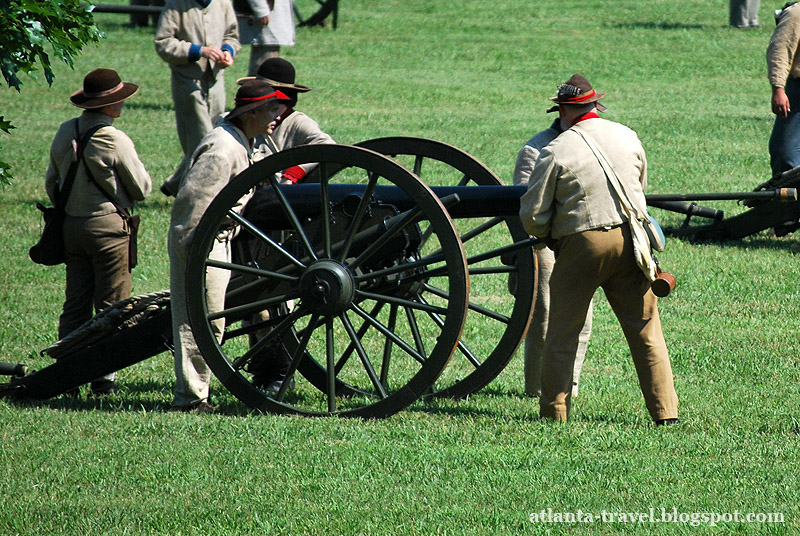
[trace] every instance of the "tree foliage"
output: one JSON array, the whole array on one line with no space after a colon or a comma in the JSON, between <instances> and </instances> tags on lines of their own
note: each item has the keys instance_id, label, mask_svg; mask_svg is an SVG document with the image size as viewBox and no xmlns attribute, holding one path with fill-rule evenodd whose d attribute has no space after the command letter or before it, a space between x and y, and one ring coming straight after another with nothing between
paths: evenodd
<instances>
[{"instance_id":1,"label":"tree foliage","mask_svg":"<svg viewBox=\"0 0 800 536\"><path fill-rule=\"evenodd\" d=\"M103 36L102 32L95 26L91 11L92 6L81 4L80 0L0 0L0 68L7 85L19 92L22 84L21 72L36 81L40 67L48 84L52 84L54 77L51 61L51 55L73 68L73 57L77 55L85 44L99 41ZM7 163L0 158L0 184L8 184L12 177ZM10 121L0 114L0 130L8 133L14 128Z\"/></svg>"}]
</instances>

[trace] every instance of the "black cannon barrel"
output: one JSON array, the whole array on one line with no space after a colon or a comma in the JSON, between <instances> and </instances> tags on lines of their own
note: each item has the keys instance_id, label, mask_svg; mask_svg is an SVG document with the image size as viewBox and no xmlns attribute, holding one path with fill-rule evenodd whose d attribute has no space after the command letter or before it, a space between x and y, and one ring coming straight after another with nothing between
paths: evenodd
<instances>
[{"instance_id":1,"label":"black cannon barrel","mask_svg":"<svg viewBox=\"0 0 800 536\"><path fill-rule=\"evenodd\" d=\"M678 213L684 214L688 216L697 216L712 219L716 221L721 221L724 217L724 211L698 205L699 204L693 202L673 201L656 201L648 199L647 202L648 206L654 207Z\"/></svg>"},{"instance_id":2,"label":"black cannon barrel","mask_svg":"<svg viewBox=\"0 0 800 536\"><path fill-rule=\"evenodd\" d=\"M435 186L430 189L441 199L450 196L458 201L450 203L447 209L453 219L480 217L512 217L518 215L520 207L520 199L527 190L526 186L502 186ZM658 194L646 196L647 202L655 206L665 206L670 202L702 200L734 200L759 198L770 199L797 200L796 189L783 189L778 191L694 194ZM299 217L314 217L320 213L320 184L281 185L281 190ZM285 225L285 218L276 201L262 198L250 202L254 211L246 211L246 217L254 222L265 227L280 228ZM414 204L402 189L392 186L377 186L374 192L375 200L392 205L403 211L413 208ZM334 204L340 203L349 196L361 196L366 186L355 184L330 184L329 189L329 201ZM717 213L710 213L707 217L718 217Z\"/></svg>"}]
</instances>

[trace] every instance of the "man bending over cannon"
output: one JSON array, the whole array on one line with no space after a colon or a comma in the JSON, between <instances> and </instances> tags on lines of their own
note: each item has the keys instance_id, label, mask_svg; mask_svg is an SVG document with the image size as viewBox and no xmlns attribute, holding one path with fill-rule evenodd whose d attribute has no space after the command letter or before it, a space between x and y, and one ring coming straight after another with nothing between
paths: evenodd
<instances>
[{"instance_id":1,"label":"man bending over cannon","mask_svg":"<svg viewBox=\"0 0 800 536\"><path fill-rule=\"evenodd\" d=\"M537 397L541 395L541 360L550 311L550 296L549 283L556 257L551 249L543 246L534 248L538 266L537 275L537 288L533 316L524 343L524 389L527 396ZM514 185L527 185L541 150L571 126L562 117L557 117L550 127L534 135L520 150L517 157L513 178ZM592 328L592 304L590 303L583 328L580 333L574 366L572 381L572 397L577 396L580 376ZM546 113L558 111L558 106L552 106ZM596 107L600 111L605 111L605 107L598 102Z\"/></svg>"},{"instance_id":2,"label":"man bending over cannon","mask_svg":"<svg viewBox=\"0 0 800 536\"><path fill-rule=\"evenodd\" d=\"M252 80L242 85L236 95L236 106L220 123L203 138L191 157L188 170L179 187L172 210L168 242L170 266L171 307L176 378L173 409L208 412L214 409L208 402L210 371L199 351L190 327L186 305L185 277L188 251L193 238L193 231L213 199L235 176L246 169L252 162L252 141L258 134L267 134L282 102L288 101L287 97L263 81ZM230 272L209 267L206 281L209 312L222 310ZM231 258L230 246L233 230L220 232L208 258L230 262ZM214 331L220 338L224 329L224 319L214 321ZM238 209L242 209L248 199L242 199Z\"/></svg>"},{"instance_id":3,"label":"man bending over cannon","mask_svg":"<svg viewBox=\"0 0 800 536\"><path fill-rule=\"evenodd\" d=\"M530 179L528 192L521 199L520 215L527 232L542 239L557 254L550 283L551 312L542 357L540 417L567 422L570 408L574 365L580 334L595 290L602 287L627 339L648 411L657 424L677 423L677 396L674 389L672 370L661 326L656 297L650 289L650 281L636 261L630 227L608 173L616 175L623 189L631 194L637 206L645 207L644 193L647 177L645 152L635 132L623 125L599 118L595 103L606 94L597 94L583 76L575 75L559 87L557 96L550 99L558 104L559 115L570 127L541 151Z\"/></svg>"}]
</instances>

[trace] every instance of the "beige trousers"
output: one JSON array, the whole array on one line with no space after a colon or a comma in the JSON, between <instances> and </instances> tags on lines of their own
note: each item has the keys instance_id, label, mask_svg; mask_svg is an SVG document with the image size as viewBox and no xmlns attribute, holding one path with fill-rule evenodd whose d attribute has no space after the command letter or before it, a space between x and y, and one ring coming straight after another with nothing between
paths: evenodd
<instances>
[{"instance_id":1,"label":"beige trousers","mask_svg":"<svg viewBox=\"0 0 800 536\"><path fill-rule=\"evenodd\" d=\"M208 401L210 377L211 373L196 343L189 321L185 278L187 258L185 250L175 246L170 236L169 244L171 307L176 382L174 392L173 407L189 406L204 401ZM225 295L230 277L230 271L208 267L206 275L207 308L209 312L221 311L224 307ZM228 239L214 240L214 245L208 258L227 262L231 262L230 243ZM220 342L225 326L224 319L219 319L212 322L212 329Z\"/></svg>"},{"instance_id":2,"label":"beige trousers","mask_svg":"<svg viewBox=\"0 0 800 536\"><path fill-rule=\"evenodd\" d=\"M635 263L629 228L625 225L606 230L592 230L566 236L558 241L558 254L550 281L551 311L542 360L542 395L540 399L540 416L566 422L570 410L572 379L580 334L589 305L596 290L602 288L621 326L631 352L646 406L653 420L677 418L678 402L674 387L672 370L661 326L656 297L650 289L650 283Z\"/></svg>"},{"instance_id":3,"label":"beige trousers","mask_svg":"<svg viewBox=\"0 0 800 536\"><path fill-rule=\"evenodd\" d=\"M554 252L548 248L535 250L538 266L537 294L535 299L533 316L524 342L524 368L525 390L526 395L537 397L541 395L541 361L545 338L547 332L550 313L550 279L555 261ZM592 328L592 306L591 301L579 337L579 341L573 370L572 383L572 397L576 397L578 393L579 380Z\"/></svg>"},{"instance_id":4,"label":"beige trousers","mask_svg":"<svg viewBox=\"0 0 800 536\"><path fill-rule=\"evenodd\" d=\"M177 73L173 71L171 77L171 87L174 105L177 130L178 136L184 156L190 156L203 138L214 127L225 110L226 96L222 71L215 80L212 74L206 74L202 79L196 80Z\"/></svg>"}]
</instances>

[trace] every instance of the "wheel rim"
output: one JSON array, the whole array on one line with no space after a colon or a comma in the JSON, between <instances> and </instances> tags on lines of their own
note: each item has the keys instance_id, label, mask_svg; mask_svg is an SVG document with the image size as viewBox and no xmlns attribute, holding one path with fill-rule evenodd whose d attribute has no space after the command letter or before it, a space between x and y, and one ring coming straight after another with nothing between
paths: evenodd
<instances>
[{"instance_id":1,"label":"wheel rim","mask_svg":"<svg viewBox=\"0 0 800 536\"><path fill-rule=\"evenodd\" d=\"M468 304L468 280L466 262L458 234L441 202L416 176L388 158L367 149L337 145L295 147L262 160L232 180L213 201L197 226L187 265L187 298L190 321L200 352L217 378L232 394L254 409L276 413L384 417L399 411L428 391L444 368L459 340ZM242 340L245 329L239 321L244 314L294 300L294 308L271 321L271 331L259 344L288 341L292 358L289 371L296 381L295 389L269 393L255 386L247 367L254 353ZM238 222L241 236L267 245L272 264L221 263L208 258L216 233L232 219ZM383 229L383 212L394 210L357 199L338 200L331 196L337 187L355 185L362 191L387 185L402 189L415 208L394 211ZM210 312L205 297L205 272L210 267L230 270L232 275L248 274L246 285L227 290L225 311ZM306 187L317 195L299 198L300 186L277 187L276 173L303 163L318 163L319 184ZM252 188L266 180L270 185L266 192L271 201L258 210L252 201L243 217L231 210ZM417 248L409 246L418 223L432 228L435 244ZM433 269L441 275L431 278L447 287L448 301L427 291L421 283ZM228 320L222 345L215 338L211 322L219 317ZM323 376L307 382L303 366ZM288 238L278 242L268 235L280 229ZM440 326L426 317L429 311L444 318ZM400 321L398 310L411 311L406 321ZM425 255L434 249L442 251L435 256Z\"/></svg>"},{"instance_id":2,"label":"wheel rim","mask_svg":"<svg viewBox=\"0 0 800 536\"><path fill-rule=\"evenodd\" d=\"M456 221L466 253L470 270L470 309L460 343L450 363L435 385L433 396L463 398L488 385L507 365L514 355L525 335L532 316L536 290L536 260L531 248L517 249L513 263L505 266L497 255L480 262L469 262L478 255L497 250L504 245L526 240L528 236L518 217L501 218L473 218ZM428 184L435 186L471 185L480 186L502 186L502 181L488 168L469 154L451 145L428 139L404 137L390 137L364 141L357 145L394 157ZM513 294L505 282L510 277L516 277L516 288Z\"/></svg>"}]
</instances>

